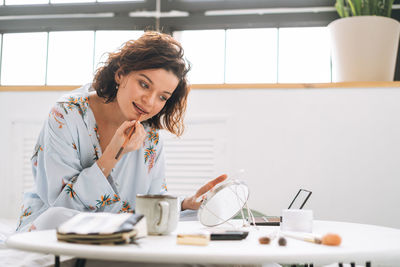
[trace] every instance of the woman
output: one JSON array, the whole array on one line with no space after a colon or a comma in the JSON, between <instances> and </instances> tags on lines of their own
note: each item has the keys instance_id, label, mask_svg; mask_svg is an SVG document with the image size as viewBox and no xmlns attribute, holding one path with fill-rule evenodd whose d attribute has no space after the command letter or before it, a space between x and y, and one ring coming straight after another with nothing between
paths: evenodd
<instances>
[{"instance_id":1,"label":"woman","mask_svg":"<svg viewBox=\"0 0 400 267\"><path fill-rule=\"evenodd\" d=\"M183 133L183 118L189 91L186 76L189 69L183 57L183 50L179 43L170 36L155 32L147 32L136 41L128 41L117 53L111 53L105 65L97 70L93 83L80 88L60 98L52 109L40 134L32 161L33 172L35 179L35 187L33 191L25 194L18 231L48 228L43 225L62 216L52 213L48 215L49 208L62 207L78 211L109 212L134 212L136 194L157 194L166 192L163 142L159 134L159 129L165 129L178 136ZM186 198L181 202L181 209L198 209L201 203L197 198L225 179L227 175L221 175L198 190L194 196ZM126 140L128 140L121 154L117 154ZM129 134L133 126L134 130L133 135Z\"/></svg>"}]
</instances>

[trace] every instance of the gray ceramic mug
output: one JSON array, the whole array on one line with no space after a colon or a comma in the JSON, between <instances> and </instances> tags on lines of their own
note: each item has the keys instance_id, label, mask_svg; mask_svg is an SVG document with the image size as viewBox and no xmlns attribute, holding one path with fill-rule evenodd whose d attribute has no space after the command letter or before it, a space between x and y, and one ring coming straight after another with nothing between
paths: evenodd
<instances>
[{"instance_id":1,"label":"gray ceramic mug","mask_svg":"<svg viewBox=\"0 0 400 267\"><path fill-rule=\"evenodd\" d=\"M135 206L136 213L139 213L145 215L147 223L148 234L153 235L165 235L170 233L174 231L177 227L178 222L179 218L179 204L177 196L167 195L144 195L140 194L136 196L136 208Z\"/></svg>"}]
</instances>

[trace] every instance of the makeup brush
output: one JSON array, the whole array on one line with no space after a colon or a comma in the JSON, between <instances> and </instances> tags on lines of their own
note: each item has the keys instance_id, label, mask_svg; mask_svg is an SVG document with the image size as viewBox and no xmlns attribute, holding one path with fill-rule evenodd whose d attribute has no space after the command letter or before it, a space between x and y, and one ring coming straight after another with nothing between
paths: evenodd
<instances>
[{"instance_id":1,"label":"makeup brush","mask_svg":"<svg viewBox=\"0 0 400 267\"><path fill-rule=\"evenodd\" d=\"M281 234L285 237L293 238L295 239L304 241L318 244L322 244L322 242L321 238L311 235L306 235L294 234L285 232L281 232Z\"/></svg>"},{"instance_id":2,"label":"makeup brush","mask_svg":"<svg viewBox=\"0 0 400 267\"><path fill-rule=\"evenodd\" d=\"M329 233L325 235L321 238L311 235L298 235L290 233L285 232L280 234L284 235L283 236L300 240L313 243L326 245L333 246L339 246L341 242L341 238L339 235L335 234Z\"/></svg>"},{"instance_id":3,"label":"makeup brush","mask_svg":"<svg viewBox=\"0 0 400 267\"><path fill-rule=\"evenodd\" d=\"M135 130L136 129L136 125L139 123L142 116L142 114L141 113L133 126L132 126L123 144L119 150L115 157L115 159L118 159L123 150L131 137Z\"/></svg>"}]
</instances>

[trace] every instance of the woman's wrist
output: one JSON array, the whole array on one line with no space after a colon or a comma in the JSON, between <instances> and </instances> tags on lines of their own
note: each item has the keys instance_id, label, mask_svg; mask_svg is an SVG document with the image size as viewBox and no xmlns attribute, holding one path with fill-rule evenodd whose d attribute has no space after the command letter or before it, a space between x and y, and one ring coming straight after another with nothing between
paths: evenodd
<instances>
[{"instance_id":1,"label":"woman's wrist","mask_svg":"<svg viewBox=\"0 0 400 267\"><path fill-rule=\"evenodd\" d=\"M183 211L187 209L186 204L187 198L184 198L182 202L181 203L181 211Z\"/></svg>"},{"instance_id":2,"label":"woman's wrist","mask_svg":"<svg viewBox=\"0 0 400 267\"><path fill-rule=\"evenodd\" d=\"M106 149L102 155L97 161L97 165L98 165L100 169L103 173L105 177L108 177L115 165L118 161L115 157L110 151Z\"/></svg>"}]
</instances>

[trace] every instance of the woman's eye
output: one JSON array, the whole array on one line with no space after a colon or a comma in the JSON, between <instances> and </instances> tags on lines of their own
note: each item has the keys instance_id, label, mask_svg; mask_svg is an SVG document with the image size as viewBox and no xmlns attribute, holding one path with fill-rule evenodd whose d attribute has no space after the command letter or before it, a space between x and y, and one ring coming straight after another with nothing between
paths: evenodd
<instances>
[{"instance_id":1,"label":"woman's eye","mask_svg":"<svg viewBox=\"0 0 400 267\"><path fill-rule=\"evenodd\" d=\"M141 81L140 82L140 86L143 88L148 89L149 87L145 82Z\"/></svg>"},{"instance_id":2,"label":"woman's eye","mask_svg":"<svg viewBox=\"0 0 400 267\"><path fill-rule=\"evenodd\" d=\"M167 101L168 99L168 98L164 96L160 96L160 99L163 101Z\"/></svg>"}]
</instances>

